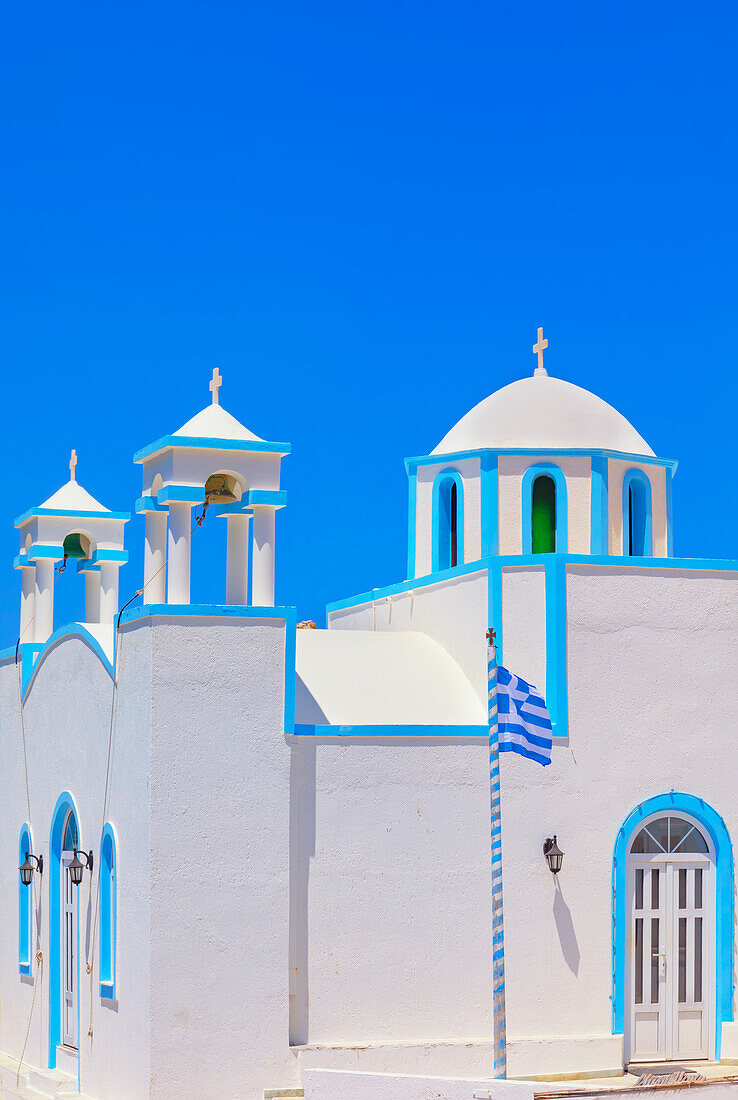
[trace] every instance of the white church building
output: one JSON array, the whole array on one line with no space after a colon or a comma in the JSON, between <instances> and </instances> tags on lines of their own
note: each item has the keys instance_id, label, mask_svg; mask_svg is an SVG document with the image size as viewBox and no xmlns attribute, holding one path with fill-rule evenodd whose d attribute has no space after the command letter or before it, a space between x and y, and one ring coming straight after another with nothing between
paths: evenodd
<instances>
[{"instance_id":1,"label":"white church building","mask_svg":"<svg viewBox=\"0 0 738 1100\"><path fill-rule=\"evenodd\" d=\"M74 1095L106 1100L315 1096L327 1072L489 1080L492 1076L492 968L486 630L496 628L500 662L543 692L553 721L553 764L545 769L507 753L501 762L508 1078L619 1073L630 1063L738 1060L733 838L738 837L738 563L672 556L672 458L659 457L626 418L593 394L545 372L540 351L536 372L495 392L461 418L428 454L409 458L407 579L328 605L326 630L297 623L295 609L274 606L277 512L288 503L280 472L290 444L262 440L221 407L216 371L209 406L134 455L144 477L137 524L93 498L76 479L74 455L67 484L19 518L20 637L0 653L0 919L0 1083L5 1095ZM202 527L226 521L222 603L192 604L189 573ZM84 577L85 622L56 623L53 596L61 569ZM126 578L125 536L145 538L144 577ZM554 877L541 848L555 834L565 855ZM532 1096L532 1086L509 1086L511 1098Z\"/></svg>"}]
</instances>

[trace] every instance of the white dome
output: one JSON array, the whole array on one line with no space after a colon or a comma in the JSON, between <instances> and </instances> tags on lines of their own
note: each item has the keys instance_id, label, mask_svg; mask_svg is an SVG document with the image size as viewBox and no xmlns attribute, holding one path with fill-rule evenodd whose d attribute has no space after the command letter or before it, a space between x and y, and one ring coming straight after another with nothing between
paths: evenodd
<instances>
[{"instance_id":1,"label":"white dome","mask_svg":"<svg viewBox=\"0 0 738 1100\"><path fill-rule=\"evenodd\" d=\"M431 454L440 454L485 448L498 449L561 449L610 450L653 456L654 452L628 421L622 415L600 398L580 387L542 373L515 382L495 392L466 413L446 435Z\"/></svg>"}]
</instances>

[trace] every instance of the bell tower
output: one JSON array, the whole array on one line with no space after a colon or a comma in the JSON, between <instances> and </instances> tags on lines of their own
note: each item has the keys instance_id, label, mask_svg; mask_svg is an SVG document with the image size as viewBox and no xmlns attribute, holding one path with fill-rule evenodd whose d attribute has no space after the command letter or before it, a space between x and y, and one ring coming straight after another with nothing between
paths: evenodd
<instances>
[{"instance_id":1,"label":"bell tower","mask_svg":"<svg viewBox=\"0 0 738 1100\"><path fill-rule=\"evenodd\" d=\"M290 444L268 442L255 435L220 405L219 392L223 379L216 367L210 383L211 403L171 435L164 436L135 454L134 461L143 467L143 493L135 508L146 520L143 604L190 605L191 534L206 514L222 517L227 522L226 604L233 605L274 606L275 512L286 504L286 492L280 489L281 459L291 452ZM253 568L251 579L248 574L250 549Z\"/></svg>"}]
</instances>

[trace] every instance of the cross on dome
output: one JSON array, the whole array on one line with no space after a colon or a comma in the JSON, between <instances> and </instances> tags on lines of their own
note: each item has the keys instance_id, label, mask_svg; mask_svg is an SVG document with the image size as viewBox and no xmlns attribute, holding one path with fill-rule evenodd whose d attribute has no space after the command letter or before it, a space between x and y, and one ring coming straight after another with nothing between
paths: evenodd
<instances>
[{"instance_id":1,"label":"cross on dome","mask_svg":"<svg viewBox=\"0 0 738 1100\"><path fill-rule=\"evenodd\" d=\"M548 340L543 338L543 330L540 326L537 330L537 343L533 345L532 352L538 356L538 364L533 375L548 375L543 363L543 352L548 346Z\"/></svg>"},{"instance_id":2,"label":"cross on dome","mask_svg":"<svg viewBox=\"0 0 738 1100\"><path fill-rule=\"evenodd\" d=\"M69 467L70 473L70 481L76 481L76 471L77 459L76 450L72 449L70 457Z\"/></svg>"},{"instance_id":3,"label":"cross on dome","mask_svg":"<svg viewBox=\"0 0 738 1100\"><path fill-rule=\"evenodd\" d=\"M219 372L219 370L216 366L212 373L212 379L209 385L209 387L212 393L212 404L217 405L219 404L219 389L222 384L222 377Z\"/></svg>"}]
</instances>

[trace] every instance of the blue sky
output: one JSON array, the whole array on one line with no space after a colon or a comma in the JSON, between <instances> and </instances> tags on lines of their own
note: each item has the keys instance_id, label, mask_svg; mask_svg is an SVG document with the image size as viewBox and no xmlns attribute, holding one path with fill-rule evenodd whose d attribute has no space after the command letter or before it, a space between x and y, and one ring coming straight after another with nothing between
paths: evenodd
<instances>
[{"instance_id":1,"label":"blue sky","mask_svg":"<svg viewBox=\"0 0 738 1100\"><path fill-rule=\"evenodd\" d=\"M283 470L289 505L278 517L277 598L321 622L325 601L404 579L406 554L406 456L427 453L466 410L497 387L531 372L536 325L546 327L549 372L591 389L623 411L659 454L681 460L675 486L675 551L684 555L736 556L736 509L731 500L736 384L737 6L730 3L514 4L382 0L372 3L40 3L6 7L0 44L2 257L0 299L6 485L0 525L0 623L5 645L17 636L19 576L11 570L17 542L13 516L48 497L66 478L69 449L77 447L79 481L110 508L131 508L140 490L140 469L130 462L135 449L176 428L209 400L208 379L215 364L223 373L222 403L260 436L293 442ZM194 598L224 599L225 567L221 528L197 532ZM143 523L133 518L126 534L132 562L121 572L122 600L141 584ZM59 615L73 607L75 576L58 586Z\"/></svg>"}]
</instances>

